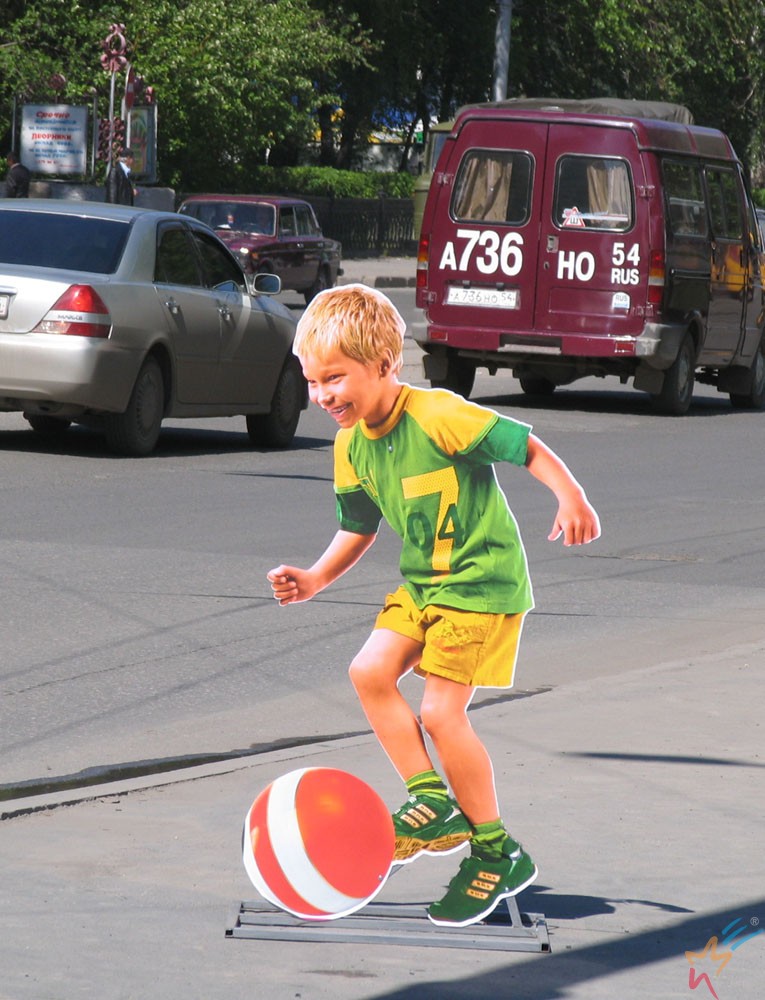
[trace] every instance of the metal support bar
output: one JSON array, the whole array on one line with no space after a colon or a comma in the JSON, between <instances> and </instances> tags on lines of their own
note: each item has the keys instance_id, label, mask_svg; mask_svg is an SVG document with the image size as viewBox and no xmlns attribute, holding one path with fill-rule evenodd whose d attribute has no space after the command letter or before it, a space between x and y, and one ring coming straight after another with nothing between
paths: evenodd
<instances>
[{"instance_id":1,"label":"metal support bar","mask_svg":"<svg viewBox=\"0 0 765 1000\"><path fill-rule=\"evenodd\" d=\"M550 943L545 917L541 914L520 914L515 897L509 897L485 921L462 928L445 928L431 923L425 915L425 905L408 903L372 903L352 915L335 920L307 921L293 916L265 901L245 901L240 903L226 930L226 936L233 938L362 944L401 944L417 946L505 951L550 952Z\"/></svg>"}]
</instances>

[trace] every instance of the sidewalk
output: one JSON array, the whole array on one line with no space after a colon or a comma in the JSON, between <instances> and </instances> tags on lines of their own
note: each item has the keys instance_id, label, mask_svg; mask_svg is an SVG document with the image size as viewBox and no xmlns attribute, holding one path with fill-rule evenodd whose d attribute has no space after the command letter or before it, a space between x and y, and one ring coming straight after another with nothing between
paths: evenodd
<instances>
[{"instance_id":1,"label":"sidewalk","mask_svg":"<svg viewBox=\"0 0 765 1000\"><path fill-rule=\"evenodd\" d=\"M0 891L0 996L6 1000L219 999L252 996L269 1000L393 1000L618 1000L690 998L688 951L697 953L695 972L716 973L717 964L702 953L711 937L736 920L752 934L765 915L763 852L761 848L762 772L760 645L687 662L662 663L603 682L591 679L511 701L496 699L475 710L474 722L490 748L511 827L524 841L540 867L539 881L518 898L521 911L546 915L552 954L504 953L385 944L367 945L249 940L224 936L240 901L258 899L241 862L240 834L250 801L275 777L301 766L329 766L352 771L374 786L393 809L402 795L397 779L371 735L327 742L110 786L2 803L2 814L35 809L0 822L4 874ZM376 901L424 905L441 894L461 855L421 859L392 876ZM765 950L765 938L744 943L714 981L719 1000L754 1000L761 995Z\"/></svg>"}]
</instances>

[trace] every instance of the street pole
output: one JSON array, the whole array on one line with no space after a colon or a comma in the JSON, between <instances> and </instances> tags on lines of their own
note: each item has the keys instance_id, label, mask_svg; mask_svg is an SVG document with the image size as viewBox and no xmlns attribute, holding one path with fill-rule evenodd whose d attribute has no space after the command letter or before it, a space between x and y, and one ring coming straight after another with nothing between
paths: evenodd
<instances>
[{"instance_id":1,"label":"street pole","mask_svg":"<svg viewBox=\"0 0 765 1000\"><path fill-rule=\"evenodd\" d=\"M127 56L128 42L125 35L125 25L120 23L112 23L109 34L102 43L103 53L100 60L102 68L110 74L109 127L109 141L107 159L107 175L112 165L114 137L114 113L116 74L124 70L127 64Z\"/></svg>"},{"instance_id":2,"label":"street pole","mask_svg":"<svg viewBox=\"0 0 765 1000\"><path fill-rule=\"evenodd\" d=\"M501 101L506 99L507 93L510 42L511 32L512 0L498 0L495 37L494 75L492 101Z\"/></svg>"}]
</instances>

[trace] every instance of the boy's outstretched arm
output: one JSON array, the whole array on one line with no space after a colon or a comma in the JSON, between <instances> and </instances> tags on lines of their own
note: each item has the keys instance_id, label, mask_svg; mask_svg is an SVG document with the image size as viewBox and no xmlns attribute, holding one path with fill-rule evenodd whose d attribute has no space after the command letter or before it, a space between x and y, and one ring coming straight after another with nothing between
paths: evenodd
<instances>
[{"instance_id":1,"label":"boy's outstretched arm","mask_svg":"<svg viewBox=\"0 0 765 1000\"><path fill-rule=\"evenodd\" d=\"M564 545L586 544L600 536L600 522L596 512L589 502L583 489L560 458L535 435L529 434L526 466L531 473L554 493L558 501L558 509L552 530L548 538L552 541L563 535Z\"/></svg>"},{"instance_id":2,"label":"boy's outstretched arm","mask_svg":"<svg viewBox=\"0 0 765 1000\"><path fill-rule=\"evenodd\" d=\"M271 584L275 599L282 605L306 601L327 587L355 564L374 542L376 534L362 535L340 529L320 558L308 570L282 564L269 571L267 578Z\"/></svg>"}]
</instances>

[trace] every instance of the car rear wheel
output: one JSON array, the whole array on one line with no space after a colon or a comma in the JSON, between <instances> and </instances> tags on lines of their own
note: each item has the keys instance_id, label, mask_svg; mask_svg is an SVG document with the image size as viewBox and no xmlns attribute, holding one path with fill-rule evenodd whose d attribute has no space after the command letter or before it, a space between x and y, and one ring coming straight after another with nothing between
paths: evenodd
<instances>
[{"instance_id":1,"label":"car rear wheel","mask_svg":"<svg viewBox=\"0 0 765 1000\"><path fill-rule=\"evenodd\" d=\"M29 414L25 413L24 417L34 431L42 435L53 436L61 434L67 430L71 424L70 420L55 417L43 414Z\"/></svg>"},{"instance_id":2,"label":"car rear wheel","mask_svg":"<svg viewBox=\"0 0 765 1000\"><path fill-rule=\"evenodd\" d=\"M105 432L108 445L114 451L120 454L137 457L148 455L154 450L158 439L164 414L165 398L164 383L159 363L152 357L148 357L144 363L136 380L127 409L124 413L107 415L105 422Z\"/></svg>"},{"instance_id":3,"label":"car rear wheel","mask_svg":"<svg viewBox=\"0 0 765 1000\"><path fill-rule=\"evenodd\" d=\"M247 415L246 420L247 429L251 442L257 446L271 448L285 448L290 445L294 437L303 405L305 392L302 370L296 358L290 356L287 360L278 380L272 400L270 412L266 414Z\"/></svg>"},{"instance_id":4,"label":"car rear wheel","mask_svg":"<svg viewBox=\"0 0 765 1000\"><path fill-rule=\"evenodd\" d=\"M686 333L681 343L676 359L665 372L663 386L661 392L652 396L653 403L658 412L678 416L683 415L688 411L691 401L695 379L695 363L696 357L695 346L690 333Z\"/></svg>"}]
</instances>

